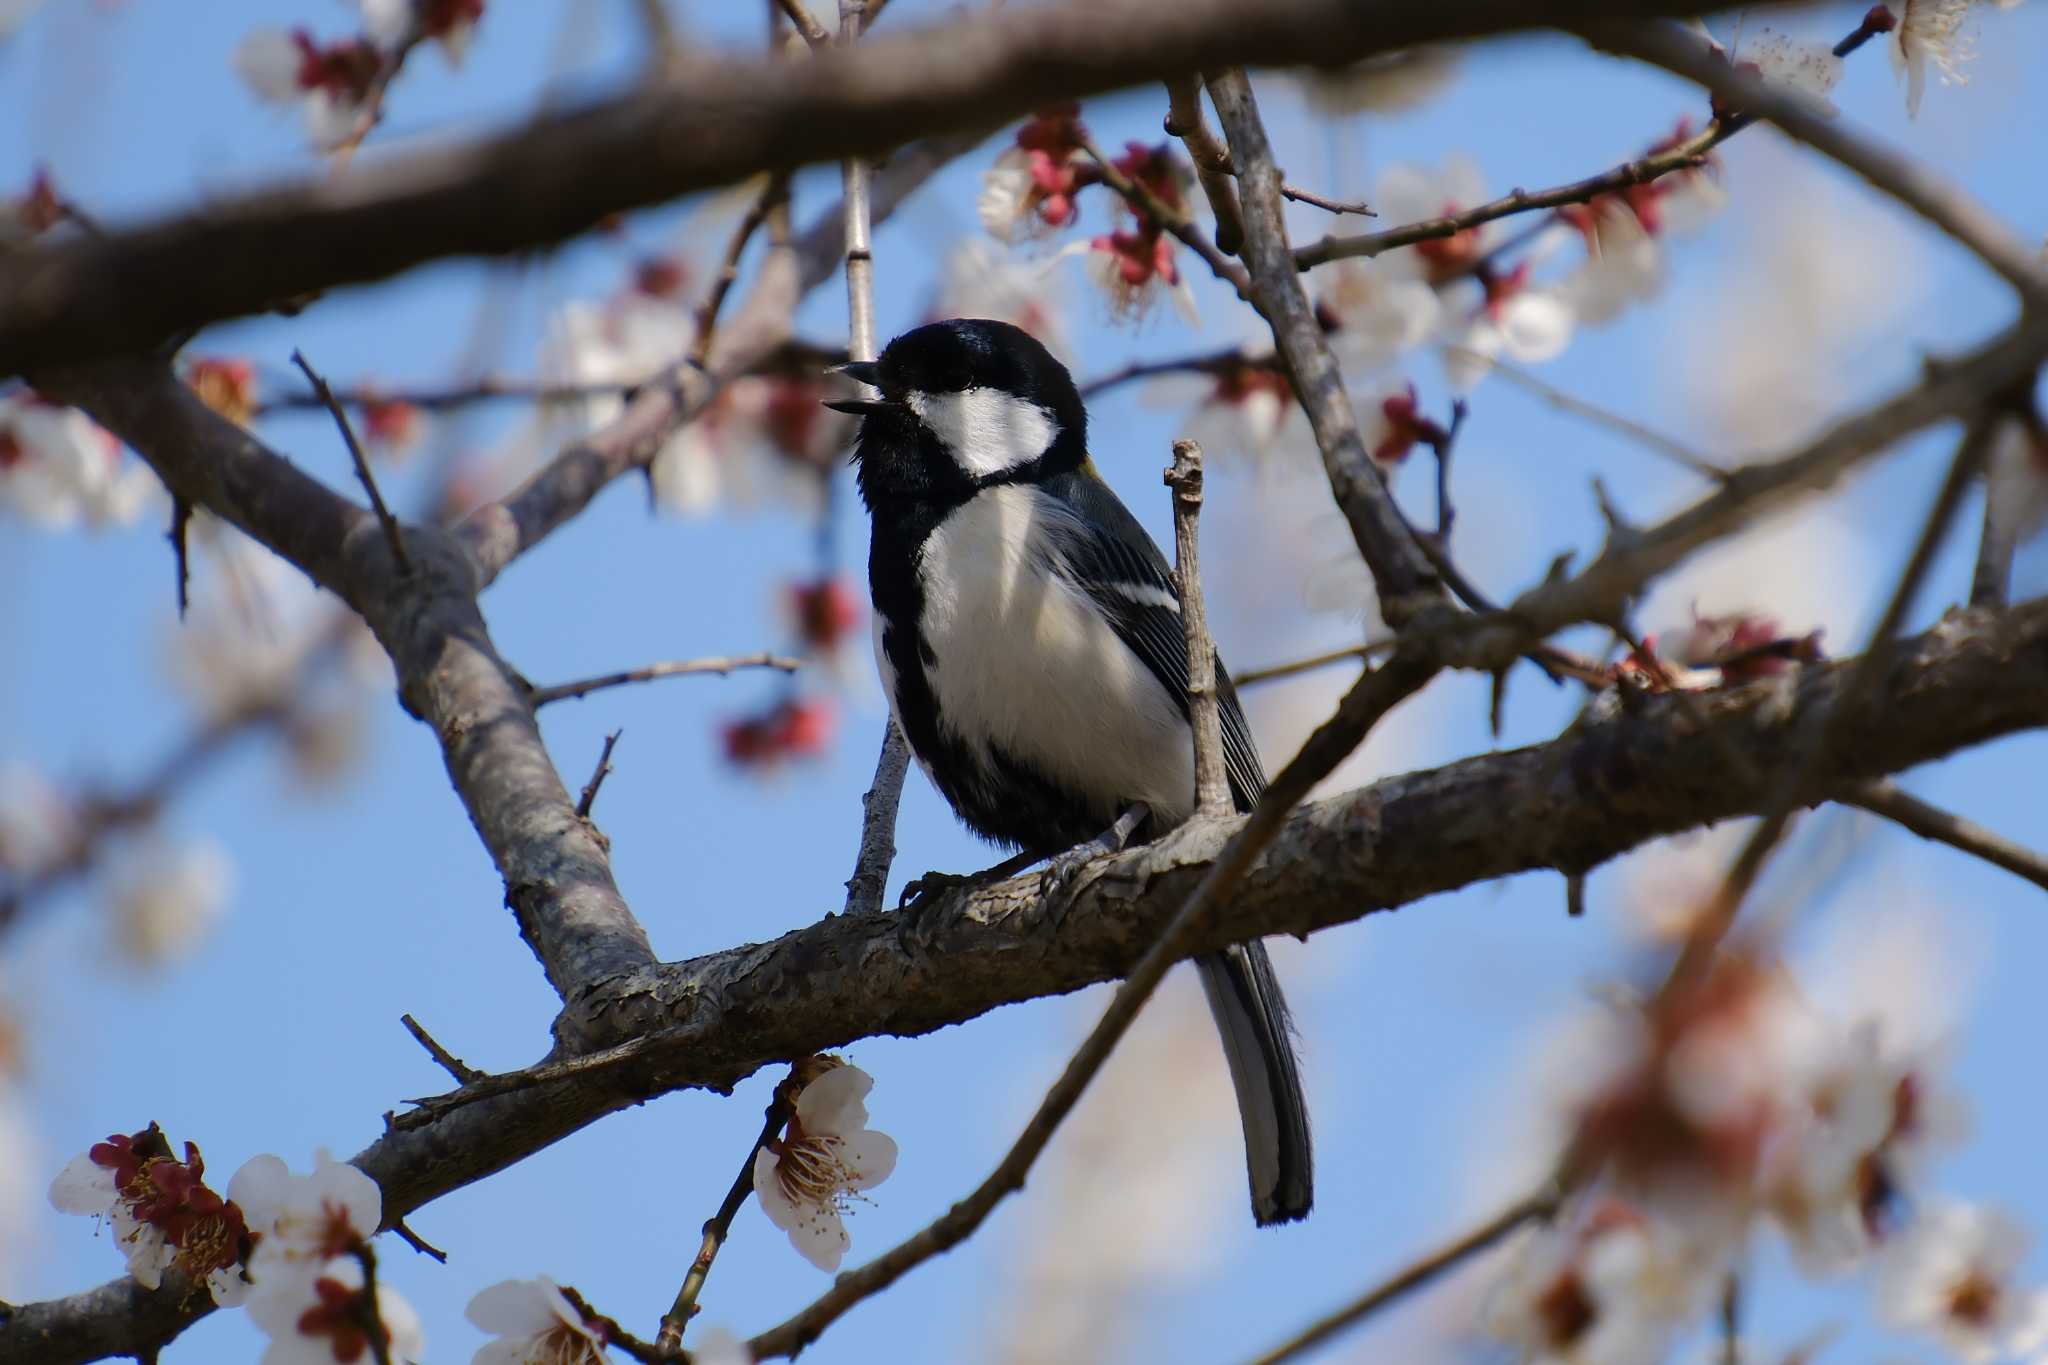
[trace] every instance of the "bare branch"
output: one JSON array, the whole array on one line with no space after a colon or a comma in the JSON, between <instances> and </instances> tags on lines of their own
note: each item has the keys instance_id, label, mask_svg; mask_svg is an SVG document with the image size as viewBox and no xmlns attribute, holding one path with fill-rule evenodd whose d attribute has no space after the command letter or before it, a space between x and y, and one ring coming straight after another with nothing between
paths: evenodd
<instances>
[{"instance_id":1,"label":"bare branch","mask_svg":"<svg viewBox=\"0 0 2048 1365\"><path fill-rule=\"evenodd\" d=\"M617 743L623 732L621 728L607 734L591 777L581 791L576 807L576 813L580 818L589 819L597 796L604 781L612 771L611 757Z\"/></svg>"},{"instance_id":2,"label":"bare branch","mask_svg":"<svg viewBox=\"0 0 2048 1365\"><path fill-rule=\"evenodd\" d=\"M1887 780L1855 786L1838 799L1890 820L1922 838L1950 845L2048 890L2048 857L1910 794L1894 782Z\"/></svg>"},{"instance_id":3,"label":"bare branch","mask_svg":"<svg viewBox=\"0 0 2048 1365\"><path fill-rule=\"evenodd\" d=\"M1233 809L1223 754L1216 649L1208 629L1199 572L1198 521L1205 492L1200 444L1185 439L1172 442L1173 462L1165 471L1164 481L1171 490L1175 536L1175 579L1188 658L1188 701L1193 741L1198 817L1218 817Z\"/></svg>"},{"instance_id":4,"label":"bare branch","mask_svg":"<svg viewBox=\"0 0 2048 1365\"><path fill-rule=\"evenodd\" d=\"M1190 73L1173 77L1166 82L1170 110L1164 121L1164 131L1183 142L1216 222L1215 246L1226 255L1237 255L1242 247L1243 225L1228 151L1210 128L1203 108L1200 76Z\"/></svg>"},{"instance_id":5,"label":"bare branch","mask_svg":"<svg viewBox=\"0 0 2048 1365\"><path fill-rule=\"evenodd\" d=\"M294 349L291 359L307 378L315 397L332 415L351 457L355 473L370 500L373 512L382 529L393 558L401 573L410 574L411 567L404 548L401 528L385 502L370 469L364 452L344 409L322 376L317 373L301 352Z\"/></svg>"},{"instance_id":6,"label":"bare branch","mask_svg":"<svg viewBox=\"0 0 2048 1365\"><path fill-rule=\"evenodd\" d=\"M1925 162L1912 159L1857 132L1842 119L1826 117L1804 96L1779 90L1716 55L1698 36L1675 26L1647 24L1610 24L1585 27L1594 44L1664 68L1710 89L1724 104L1775 124L1784 133L1835 160L1972 251L2035 308L2048 306L2048 273L2042 270L2033 251L1995 214Z\"/></svg>"},{"instance_id":7,"label":"bare branch","mask_svg":"<svg viewBox=\"0 0 2048 1365\"><path fill-rule=\"evenodd\" d=\"M1397 629L1424 607L1444 603L1437 575L1413 539L1363 443L1340 372L1295 269L1285 235L1279 176L1250 85L1241 69L1210 76L1208 85L1237 165L1254 302L1268 323L1317 440L1332 490L1377 584L1383 617Z\"/></svg>"},{"instance_id":8,"label":"bare branch","mask_svg":"<svg viewBox=\"0 0 2048 1365\"><path fill-rule=\"evenodd\" d=\"M1368 660L1376 654L1391 650L1399 642L1391 636L1362 644L1329 651L1301 659L1241 672L1234 676L1235 685L1240 689L1286 678L1348 660Z\"/></svg>"},{"instance_id":9,"label":"bare branch","mask_svg":"<svg viewBox=\"0 0 2048 1365\"><path fill-rule=\"evenodd\" d=\"M791 1077L776 1086L766 1109L760 1134L749 1148L737 1174L718 1210L702 1225L703 1240L668 1313L663 1317L654 1346L657 1351L679 1351L688 1324L698 1311L697 1300L718 1253L729 1234L732 1223L753 1187L754 1170L760 1150L789 1122L799 1088L793 1071Z\"/></svg>"},{"instance_id":10,"label":"bare branch","mask_svg":"<svg viewBox=\"0 0 2048 1365\"><path fill-rule=\"evenodd\" d=\"M401 1023L437 1064L447 1071L459 1085L466 1086L482 1078L485 1074L468 1065L441 1046L409 1012L401 1015Z\"/></svg>"},{"instance_id":11,"label":"bare branch","mask_svg":"<svg viewBox=\"0 0 2048 1365\"><path fill-rule=\"evenodd\" d=\"M1276 1365L1296 1358L1357 1325L1361 1321L1493 1246L1527 1223L1548 1220L1556 1213L1561 1197L1553 1190L1525 1198L1461 1237L1421 1257L1334 1312L1321 1319L1277 1347L1256 1357L1251 1365Z\"/></svg>"},{"instance_id":12,"label":"bare branch","mask_svg":"<svg viewBox=\"0 0 2048 1365\"><path fill-rule=\"evenodd\" d=\"M528 694L529 704L536 708L561 700L579 698L597 690L672 677L706 675L728 676L735 670L762 668L789 673L802 667L802 659L763 651L747 655L719 656L677 661L663 661L632 669L535 689Z\"/></svg>"},{"instance_id":13,"label":"bare branch","mask_svg":"<svg viewBox=\"0 0 2048 1365\"><path fill-rule=\"evenodd\" d=\"M1377 217L1377 213L1362 200L1354 201L1335 200L1290 184L1282 184L1281 195L1291 201L1305 203L1338 215L1350 215Z\"/></svg>"},{"instance_id":14,"label":"bare branch","mask_svg":"<svg viewBox=\"0 0 2048 1365\"><path fill-rule=\"evenodd\" d=\"M1496 200L1450 215L1408 223L1376 233L1348 236L1329 236L1294 251L1295 264L1304 271L1338 259L1375 256L1396 248L1450 236L1502 218L1526 212L1585 203L1597 197L1647 183L1674 172L1702 167L1710 150L1744 126L1740 122L1716 120L1700 132L1664 150L1625 163L1579 181L1534 192L1517 189ZM1298 192L1288 196L1338 211L1346 211Z\"/></svg>"},{"instance_id":15,"label":"bare branch","mask_svg":"<svg viewBox=\"0 0 2048 1365\"><path fill-rule=\"evenodd\" d=\"M151 347L165 337L345 285L377 281L434 258L518 253L580 235L604 217L801 164L872 154L941 130L999 122L1048 104L1228 64L1341 63L1400 48L1529 28L1700 11L1699 0L1567 0L1535 7L1518 0L1444 0L1428 5L1357 5L1351 0L1272 0L1250 7L1233 0L1075 0L981 12L790 63L691 51L664 82L477 140L446 144L356 167L340 182L319 176L212 202L191 212L95 240L52 244L0 260L0 375Z\"/></svg>"},{"instance_id":16,"label":"bare branch","mask_svg":"<svg viewBox=\"0 0 2048 1365\"><path fill-rule=\"evenodd\" d=\"M830 35L810 12L802 0L776 0L780 9L809 47L815 50L829 47Z\"/></svg>"},{"instance_id":17,"label":"bare branch","mask_svg":"<svg viewBox=\"0 0 2048 1365\"><path fill-rule=\"evenodd\" d=\"M718 272L695 316L695 338L690 357L693 365L704 366L711 355L719 313L738 274L739 266L747 244L773 211L788 201L789 177L786 173L771 174L731 235ZM789 0L800 12L802 8L798 0Z\"/></svg>"}]
</instances>

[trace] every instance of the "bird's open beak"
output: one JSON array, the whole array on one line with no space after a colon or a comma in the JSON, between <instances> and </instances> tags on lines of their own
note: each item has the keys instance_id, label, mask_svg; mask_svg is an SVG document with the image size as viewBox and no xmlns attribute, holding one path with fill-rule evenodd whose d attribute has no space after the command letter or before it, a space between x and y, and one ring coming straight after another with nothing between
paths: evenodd
<instances>
[{"instance_id":1,"label":"bird's open beak","mask_svg":"<svg viewBox=\"0 0 2048 1365\"><path fill-rule=\"evenodd\" d=\"M859 415L902 410L902 403L888 400L840 399L824 401L823 406L837 411ZM871 388L879 388L879 371L875 362L855 361L834 368L827 372L844 375Z\"/></svg>"}]
</instances>

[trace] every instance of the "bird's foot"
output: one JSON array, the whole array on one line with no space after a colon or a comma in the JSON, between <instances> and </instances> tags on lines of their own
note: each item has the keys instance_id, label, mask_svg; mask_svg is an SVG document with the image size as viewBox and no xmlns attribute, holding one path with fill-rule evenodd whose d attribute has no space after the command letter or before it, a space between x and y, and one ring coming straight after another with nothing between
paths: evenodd
<instances>
[{"instance_id":1,"label":"bird's foot","mask_svg":"<svg viewBox=\"0 0 2048 1365\"><path fill-rule=\"evenodd\" d=\"M1079 889L1078 878L1088 864L1100 857L1123 851L1138 828L1150 816L1150 808L1140 801L1128 809L1106 830L1095 838L1050 858L1041 874L1040 885L1041 897L1062 904Z\"/></svg>"},{"instance_id":2,"label":"bird's foot","mask_svg":"<svg viewBox=\"0 0 2048 1365\"><path fill-rule=\"evenodd\" d=\"M1039 861L1037 853L1022 853L974 874L965 875L931 871L905 885L899 903L898 910L916 908L946 893L963 888L973 889L1005 879Z\"/></svg>"}]
</instances>

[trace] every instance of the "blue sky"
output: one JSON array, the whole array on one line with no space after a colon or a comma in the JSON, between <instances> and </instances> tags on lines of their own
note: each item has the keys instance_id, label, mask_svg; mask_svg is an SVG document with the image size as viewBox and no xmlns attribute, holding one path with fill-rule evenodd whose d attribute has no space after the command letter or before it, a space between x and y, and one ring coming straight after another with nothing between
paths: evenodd
<instances>
[{"instance_id":1,"label":"blue sky","mask_svg":"<svg viewBox=\"0 0 2048 1365\"><path fill-rule=\"evenodd\" d=\"M145 977L108 962L92 897L59 897L0 946L0 989L27 1029L28 1079L16 1089L50 1173L94 1139L156 1119L223 1173L262 1150L304 1167L318 1145L349 1154L376 1136L382 1112L445 1082L396 1021L409 1010L473 1066L513 1068L541 1055L556 1002L501 906L501 886L447 785L431 734L377 697L361 762L338 788L296 795L270 747L240 749L164 817L172 831L219 837L237 861L232 912L191 960ZM1223 1204L1192 1270L1146 1289L1132 1307L1144 1357L1229 1361L1265 1345L1484 1210L1486 1155L1522 1135L1507 1107L1533 1040L1593 985L1639 969L1623 870L1595 873L1588 920L1566 921L1557 877L1528 876L1380 915L1280 953L1297 998L1322 1159L1318 1214L1299 1229L1254 1233L1231 1155L1185 1196ZM598 812L622 889L668 960L776 936L838 906L883 713L870 682L852 686L840 739L821 761L763 781L720 762L717 724L773 696L773 681L743 675L617 690L545 712L542 728L566 780L581 783L606 731L625 730ZM345 5L51 1L0 54L0 188L48 163L69 195L109 220L130 218L314 166L292 120L256 106L228 72L233 44L259 22L347 26ZM422 1311L431 1360L464 1360L481 1340L460 1318L469 1294L500 1277L548 1272L629 1323L652 1330L754 1130L772 1075L734 1095L677 1094L614 1117L411 1218L452 1260L444 1269L391 1245L387 1275ZM1972 260L1765 131L1725 149L1730 209L1676 249L1662 298L1580 338L1544 378L1733 455L1704 320L1739 296L1771 231L1822 214L1849 248L1876 233L1901 247L1865 274L1874 307L1827 399L1834 410L1909 379L1922 357L1988 334L2011 314L2009 298ZM779 643L769 605L779 584L808 571L810 528L773 505L690 521L656 519L625 480L493 587L484 605L501 651L536 681ZM193 723L161 665L173 621L169 556L155 528L56 536L0 525L0 636L18 642L0 681L0 754L69 778L132 779ZM1977 965L1948 1054L1976 1112L1975 1135L1938 1170L1938 1186L2048 1223L2035 1138L2048 1111L2030 1082L2047 932L2037 890L1951 852L1876 828L1850 869L1797 909L1796 942L1817 953L1908 902L1933 906ZM1259 85L1294 178L1359 194L1386 163L1471 152L1497 188L1572 180L1634 153L1704 102L1671 80L1545 37L1476 52L1446 96L1350 130L1343 159L1276 78ZM878 1077L873 1120L902 1143L902 1169L852 1221L856 1261L914 1231L982 1177L1106 996L1099 990L1010 1009L920 1040L868 1039L848 1053ZM1645 518L1678 505L1694 485L1621 441L1490 379L1478 392L1458 461L1461 554L1497 594L1533 581L1559 547L1598 545L1591 473ZM1836 99L1849 117L1935 161L2033 239L2048 222L2035 130L2048 125L2048 86L2021 78L2048 20L2036 5L1991 15L1971 86L1934 88L1911 124L1879 50L1858 54ZM1222 648L1242 668L1356 638L1357 618L1307 610L1303 582L1340 552L1312 484L1226 472L1209 504L1207 571ZM612 89L630 74L638 30L620 3L493 6L460 73L428 53L404 73L378 145L521 112L569 52L561 90ZM214 328L194 349L248 355L274 373L299 346L331 376L437 381L463 347L494 268L456 261L325 300L302 316ZM821 1361L981 1359L1032 1234L1014 1205L973 1240L838 1324L812 1353ZM1788 600L1825 590L1832 647L1847 652L1887 591L1949 450L1949 431L1912 441L1843 493L1844 520L1772 561ZM939 253L975 226L973 195L1001 140L953 166L877 239L877 299L884 336L923 315ZM498 336L500 369L527 373L549 310L612 290L635 253L671 240L674 209L636 216L621 239L578 243L534 266ZM2048 845L2048 808L2033 797L2048 745L2031 735L1913 773L1910 787L2034 846ZM748 1208L705 1291L705 1319L748 1334L800 1307L828 1284ZM1247 321L1203 281L1201 336L1164 311L1137 328L1112 320L1067 270L1068 323L1081 375L1247 336ZM1847 1325L1828 1358L1934 1358L1868 1329L1867 1288L1808 1288L1766 1253L1752 1296L1759 1338L1783 1347L1830 1321ZM1094 408L1095 456L1155 534L1166 522L1156 474L1184 409L1128 389ZM1453 677L1394 716L1353 777L1487 749L1484 681ZM30 1300L98 1284L120 1268L105 1234L39 1210L29 1253L0 1268L0 1299ZM916 775L904 801L896 879L989 861ZM1260 691L1249 703L1271 769L1343 685L1330 673ZM1539 742L1570 721L1577 697L1518 676L1499 744ZM213 1315L165 1352L167 1365L254 1358L261 1340L239 1313ZM302 467L346 487L347 460L323 417L264 426ZM1148 89L1087 107L1101 143L1155 137L1164 97ZM1429 1310L1402 1309L1329 1358L1415 1346ZM754 9L695 5L689 18L705 41L758 42ZM1944 557L1919 622L1966 587L1968 546ZM836 284L805 305L800 330L829 339L845 325ZM858 579L866 531L846 496L839 545ZM800 220L832 201L835 174L798 178ZM1793 27L1839 34L1861 8L1830 6ZM1426 515L1429 471L1416 467L1398 491ZM470 439L486 442L516 413L479 413ZM1414 367L1427 399L1445 391L1433 360ZM1667 596L1643 623L1668 626L1686 599ZM887 25L937 9L901 0Z\"/></svg>"}]
</instances>

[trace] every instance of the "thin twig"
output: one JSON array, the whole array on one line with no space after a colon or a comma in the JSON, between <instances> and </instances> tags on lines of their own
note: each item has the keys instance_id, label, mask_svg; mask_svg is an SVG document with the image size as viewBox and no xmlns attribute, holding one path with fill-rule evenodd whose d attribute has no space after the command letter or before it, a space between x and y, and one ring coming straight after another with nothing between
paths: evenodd
<instances>
[{"instance_id":1,"label":"thin twig","mask_svg":"<svg viewBox=\"0 0 2048 1365\"><path fill-rule=\"evenodd\" d=\"M695 339L690 354L692 362L702 367L709 361L720 311L737 277L740 262L749 241L773 211L787 201L790 179L786 172L771 172L760 193L750 205L730 237L719 271L695 315ZM800 9L799 0L789 0Z\"/></svg>"},{"instance_id":2,"label":"thin twig","mask_svg":"<svg viewBox=\"0 0 2048 1365\"><path fill-rule=\"evenodd\" d=\"M2034 250L1988 208L1927 163L1910 158L1858 132L1844 120L1826 116L1809 98L1776 88L1715 54L1704 41L1674 24L1618 23L1590 27L1587 34L1596 45L1669 70L1709 89L1724 105L1742 110L1743 116L1768 120L1787 135L1828 156L1920 216L1974 254L2011 285L2034 308L2048 307L2048 272L2042 269Z\"/></svg>"},{"instance_id":3,"label":"thin twig","mask_svg":"<svg viewBox=\"0 0 2048 1365\"><path fill-rule=\"evenodd\" d=\"M1377 213L1361 200L1348 201L1332 199L1291 184L1283 183L1279 190L1284 198L1323 209L1334 214L1378 217Z\"/></svg>"},{"instance_id":4,"label":"thin twig","mask_svg":"<svg viewBox=\"0 0 2048 1365\"><path fill-rule=\"evenodd\" d=\"M855 867L847 882L847 914L879 912L895 854L894 829L911 753L907 741L893 715L886 723L872 783L862 800L863 817ZM879 353L875 327L868 165L857 157L843 162L844 245L849 324L848 351L854 361L873 361Z\"/></svg>"},{"instance_id":5,"label":"thin twig","mask_svg":"<svg viewBox=\"0 0 2048 1365\"><path fill-rule=\"evenodd\" d=\"M765 1111L763 1127L747 1153L734 1180L716 1213L703 1224L701 1246L690 1266L668 1313L662 1319L654 1345L657 1351L679 1351L688 1324L698 1311L697 1301L715 1259L730 1231L731 1224L753 1188L754 1170L759 1153L789 1121L798 1088L793 1074L776 1086Z\"/></svg>"},{"instance_id":6,"label":"thin twig","mask_svg":"<svg viewBox=\"0 0 2048 1365\"><path fill-rule=\"evenodd\" d=\"M1262 356L1250 356L1241 348L1233 347L1163 360L1134 362L1090 380L1078 387L1081 397L1088 399L1138 379L1173 373L1223 374L1242 368L1278 369L1278 359L1270 352Z\"/></svg>"},{"instance_id":7,"label":"thin twig","mask_svg":"<svg viewBox=\"0 0 2048 1365\"><path fill-rule=\"evenodd\" d=\"M1357 257L1373 257L1391 249L1455 235L1495 220L1524 212L1589 202L1594 198L1650 182L1675 172L1703 167L1712 149L1741 128L1740 122L1717 120L1696 134L1666 149L1621 164L1584 180L1533 192L1517 189L1493 201L1457 213L1406 224L1375 233L1349 236L1328 236L1294 251L1296 267L1304 271L1335 260Z\"/></svg>"},{"instance_id":8,"label":"thin twig","mask_svg":"<svg viewBox=\"0 0 2048 1365\"><path fill-rule=\"evenodd\" d=\"M1550 1219L1562 1200L1554 1189L1524 1199L1468 1233L1422 1257L1275 1348L1255 1358L1251 1365L1276 1365L1295 1358L1351 1328L1366 1317L1395 1302L1472 1257L1488 1249L1528 1222Z\"/></svg>"},{"instance_id":9,"label":"thin twig","mask_svg":"<svg viewBox=\"0 0 2048 1365\"><path fill-rule=\"evenodd\" d=\"M437 1262L446 1265L448 1258L447 1253L427 1242L414 1231L402 1217L392 1221L391 1230L416 1251L433 1259Z\"/></svg>"},{"instance_id":10,"label":"thin twig","mask_svg":"<svg viewBox=\"0 0 2048 1365\"><path fill-rule=\"evenodd\" d=\"M1222 745L1221 718L1214 642L1208 630L1199 569L1198 524L1204 493L1201 445L1193 440L1181 439L1172 443L1173 461L1164 474L1164 483L1170 488L1175 532L1175 581L1187 651L1189 713L1193 735L1197 817L1228 815L1232 804Z\"/></svg>"},{"instance_id":11,"label":"thin twig","mask_svg":"<svg viewBox=\"0 0 2048 1365\"><path fill-rule=\"evenodd\" d=\"M355 1316L366 1340L375 1365L392 1365L390 1332L382 1318L378 1294L376 1256L368 1242L358 1239L350 1250L361 1269L363 1282L355 1304Z\"/></svg>"},{"instance_id":12,"label":"thin twig","mask_svg":"<svg viewBox=\"0 0 2048 1365\"><path fill-rule=\"evenodd\" d=\"M1215 245L1224 254L1237 255L1243 240L1242 219L1228 151L1209 126L1201 102L1201 85L1199 76L1189 72L1166 80L1170 109L1164 120L1164 132L1179 139L1187 150L1215 220Z\"/></svg>"},{"instance_id":13,"label":"thin twig","mask_svg":"<svg viewBox=\"0 0 2048 1365\"><path fill-rule=\"evenodd\" d=\"M830 43L830 35L810 12L802 0L777 0L780 9L811 48L822 48Z\"/></svg>"},{"instance_id":14,"label":"thin twig","mask_svg":"<svg viewBox=\"0 0 2048 1365\"><path fill-rule=\"evenodd\" d=\"M402 574L410 574L411 566L403 544L400 526L385 502L371 471L362 447L343 407L323 377L316 372L301 351L294 349L291 359L306 377L316 396L331 414L349 451L357 478L363 486L387 541L395 562Z\"/></svg>"},{"instance_id":15,"label":"thin twig","mask_svg":"<svg viewBox=\"0 0 2048 1365\"><path fill-rule=\"evenodd\" d=\"M1740 1331L1742 1298L1740 1275L1732 1269L1726 1277L1719 1307L1720 1349L1720 1365L1741 1365Z\"/></svg>"},{"instance_id":16,"label":"thin twig","mask_svg":"<svg viewBox=\"0 0 2048 1365\"><path fill-rule=\"evenodd\" d=\"M1187 210L1169 205L1145 185L1124 174L1100 148L1084 134L1081 138L1081 148L1095 162L1104 182L1142 214L1158 224L1185 245L1206 263L1217 278L1232 286L1242 299L1251 302L1251 280L1244 266L1224 254L1217 245L1203 234Z\"/></svg>"},{"instance_id":17,"label":"thin twig","mask_svg":"<svg viewBox=\"0 0 2048 1365\"><path fill-rule=\"evenodd\" d=\"M604 781L613 769L610 760L615 746L623 732L621 728L607 735L602 746L600 755L591 777L582 789L576 808L576 814L583 819L590 818L595 799Z\"/></svg>"},{"instance_id":18,"label":"thin twig","mask_svg":"<svg viewBox=\"0 0 2048 1365\"><path fill-rule=\"evenodd\" d=\"M1718 481L1726 481L1729 472L1684 444L1639 422L1557 388L1524 369L1496 357L1484 356L1462 347L1447 346L1446 351L1468 360L1485 363L1489 371L1537 396L1552 406L1605 426L1699 475Z\"/></svg>"},{"instance_id":19,"label":"thin twig","mask_svg":"<svg viewBox=\"0 0 2048 1365\"><path fill-rule=\"evenodd\" d=\"M1293 676L1348 660L1369 660L1373 655L1391 650L1399 642L1393 637L1385 637L1359 645L1346 647L1295 660L1238 673L1233 676L1234 685L1240 689Z\"/></svg>"},{"instance_id":20,"label":"thin twig","mask_svg":"<svg viewBox=\"0 0 2048 1365\"><path fill-rule=\"evenodd\" d=\"M802 666L802 659L764 651L745 655L709 657L691 660L663 661L637 668L531 690L527 699L534 709L560 700L580 698L597 690L672 677L712 674L725 677L735 670L762 668L791 673Z\"/></svg>"},{"instance_id":21,"label":"thin twig","mask_svg":"<svg viewBox=\"0 0 2048 1365\"><path fill-rule=\"evenodd\" d=\"M1436 481L1437 523L1435 537L1440 547L1448 554L1455 513L1449 490L1449 475L1451 459L1459 435L1469 413L1469 403L1461 397L1454 400L1452 407L1452 419L1442 439L1433 443L1436 466Z\"/></svg>"},{"instance_id":22,"label":"thin twig","mask_svg":"<svg viewBox=\"0 0 2048 1365\"><path fill-rule=\"evenodd\" d=\"M430 1056L461 1085L468 1086L484 1078L485 1074L471 1067L444 1048L408 1013L401 1014L401 1023Z\"/></svg>"},{"instance_id":23,"label":"thin twig","mask_svg":"<svg viewBox=\"0 0 2048 1365\"><path fill-rule=\"evenodd\" d=\"M185 618L189 604L189 561L187 536L194 509L192 504L174 494L172 498L171 522L166 537L174 551L176 607L180 621Z\"/></svg>"},{"instance_id":24,"label":"thin twig","mask_svg":"<svg viewBox=\"0 0 2048 1365\"><path fill-rule=\"evenodd\" d=\"M984 1181L937 1220L866 1265L840 1275L832 1288L796 1315L747 1343L756 1359L796 1354L854 1305L882 1291L918 1265L967 1239L1005 1197L1021 1188L1029 1170L1169 968L1185 955L1209 911L1236 887L1311 788L1353 752L1379 718L1433 677L1438 667L1420 655L1397 652L1385 665L1364 675L1270 785L1255 808L1114 995L1101 1020L1068 1063L1004 1158Z\"/></svg>"},{"instance_id":25,"label":"thin twig","mask_svg":"<svg viewBox=\"0 0 2048 1365\"><path fill-rule=\"evenodd\" d=\"M1922 838L1947 844L2048 889L2048 858L1962 817L1913 796L1889 779L1860 785L1837 797L1843 802L1884 817Z\"/></svg>"}]
</instances>

